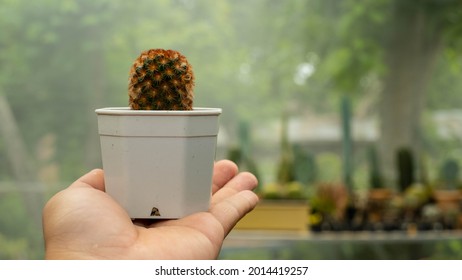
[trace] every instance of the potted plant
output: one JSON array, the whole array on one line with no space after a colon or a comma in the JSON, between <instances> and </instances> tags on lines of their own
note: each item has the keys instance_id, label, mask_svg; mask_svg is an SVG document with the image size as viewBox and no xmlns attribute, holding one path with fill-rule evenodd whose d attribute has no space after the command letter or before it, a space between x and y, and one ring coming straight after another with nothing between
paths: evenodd
<instances>
[{"instance_id":1,"label":"potted plant","mask_svg":"<svg viewBox=\"0 0 462 280\"><path fill-rule=\"evenodd\" d=\"M379 161L378 155L375 147L371 145L368 149L368 164L370 169L369 172L369 182L368 199L372 201L376 201L380 202L385 201L389 201L393 195L392 191L384 186L384 182L380 166Z\"/></svg>"},{"instance_id":2,"label":"potted plant","mask_svg":"<svg viewBox=\"0 0 462 280\"><path fill-rule=\"evenodd\" d=\"M459 209L461 200L462 200L462 195L460 191L460 185L459 176L460 170L458 162L454 159L446 159L443 163L440 169L440 177L435 190L434 191L433 196L437 204L441 211L445 212L454 209Z\"/></svg>"},{"instance_id":3,"label":"potted plant","mask_svg":"<svg viewBox=\"0 0 462 280\"><path fill-rule=\"evenodd\" d=\"M152 49L142 52L130 68L128 92L129 98L129 107L110 107L96 110L101 145L102 161L105 174L106 192L125 208L132 219L167 219L180 218L193 213L208 210L211 196L212 176L218 130L218 119L222 109L193 107L194 74L191 66L184 55L174 50Z\"/></svg>"}]
</instances>

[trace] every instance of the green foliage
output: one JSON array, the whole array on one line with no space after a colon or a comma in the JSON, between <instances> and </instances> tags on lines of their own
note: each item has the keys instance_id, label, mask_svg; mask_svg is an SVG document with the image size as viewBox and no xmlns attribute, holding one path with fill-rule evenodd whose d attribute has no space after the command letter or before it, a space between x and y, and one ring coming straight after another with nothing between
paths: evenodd
<instances>
[{"instance_id":1,"label":"green foliage","mask_svg":"<svg viewBox=\"0 0 462 280\"><path fill-rule=\"evenodd\" d=\"M136 5L111 1L41 0L33 2L3 0L0 21L2 29L0 63L0 85L5 91L21 126L26 142L32 149L43 135L50 132L58 135L55 161L60 162L62 179L78 177L88 166L95 167L100 165L93 147L98 146L97 138L88 136L96 130L96 122L92 112L102 106L123 106L126 102L125 95L127 70L132 59L142 50L157 47L177 49L186 55L195 69L197 98L196 105L223 107L222 123L229 124L237 117L245 119L270 117L290 104L297 104L293 110L333 111L337 109L337 92L361 93L364 89L364 77L371 73L383 73L383 38L390 21L391 0L343 1L292 1L282 2L254 1L239 5L225 1L152 1L142 0ZM431 103L446 106L460 103L458 91L447 85L459 84L460 53L457 48L444 49L444 61L439 62L430 97ZM310 65L315 72L294 83L297 68L304 64ZM446 18L455 23L459 14L455 8ZM450 34L456 34L458 24L452 25ZM29 83L24 83L17 77L27 77ZM62 104L72 104L72 108L64 109ZM440 98L441 91L445 91L445 98Z\"/></svg>"},{"instance_id":2,"label":"green foliage","mask_svg":"<svg viewBox=\"0 0 462 280\"><path fill-rule=\"evenodd\" d=\"M439 40L428 40L425 45L441 50L434 59L435 70L429 75L426 99L411 99L426 104L426 109L460 109L462 102L462 78L462 12L461 1L367 0L359 1L317 0L269 1L149 0L139 0L136 5L128 1L52 0L22 1L0 0L0 87L10 103L31 159L39 169L43 167L37 156L41 139L48 134L55 137L54 154L47 160L57 166L57 180L72 181L91 168L101 167L94 109L105 106L126 106L127 72L133 59L143 50L154 48L174 49L182 52L194 67L197 94L194 104L223 108L221 122L226 129L239 119L257 123L272 119L290 106L293 114L307 111L328 113L338 111L338 94L348 92L353 100L378 93L371 92L367 82L372 77L377 80L378 88L383 88L383 76L389 71L385 55L389 50L389 38L392 27L399 23L393 12L404 4L415 10L425 10L422 20L432 23L421 30L441 35ZM10 245L7 258L41 256L13 252L39 248L40 231L23 228L9 219L16 216L23 224L29 223L18 200L7 198L0 200L0 208L8 214L0 217L2 241L0 251ZM296 151L293 158L300 170L283 177L301 180L338 181L342 179L342 162L336 153L322 153L312 160ZM459 138L449 144L435 133L426 139L425 148L434 162L460 150ZM3 156L0 160L0 179L5 180L15 178ZM0 155L9 148L0 141ZM368 116L377 114L373 103ZM311 176L301 170L304 161L303 170L314 170ZM312 71L303 74L302 67L308 67ZM426 127L430 126L429 119L424 119ZM404 45L412 38L400 41ZM428 169L434 173L438 167ZM284 161L291 161L286 155Z\"/></svg>"},{"instance_id":3,"label":"green foliage","mask_svg":"<svg viewBox=\"0 0 462 280\"><path fill-rule=\"evenodd\" d=\"M324 74L330 74L331 75L334 88L342 92L347 92L354 94L362 90L361 80L371 72L383 74L385 69L382 62L383 56L383 48L382 43L386 32L377 32L377 30L383 31L387 25L389 20L390 0L367 0L360 3L353 1L342 1L338 6L337 13L339 20L333 22L338 39L338 44L331 44L332 48L327 53L323 67L319 70Z\"/></svg>"},{"instance_id":4,"label":"green foliage","mask_svg":"<svg viewBox=\"0 0 462 280\"><path fill-rule=\"evenodd\" d=\"M5 237L0 233L0 259L17 259L15 260L26 259L28 256L27 252L28 250L28 242L26 238L13 238L9 239Z\"/></svg>"},{"instance_id":5,"label":"green foliage","mask_svg":"<svg viewBox=\"0 0 462 280\"><path fill-rule=\"evenodd\" d=\"M25 205L18 192L11 192L6 194L0 194L0 259L35 259L43 257L43 248L42 231L40 227L34 224L31 218L25 210ZM2 188L12 188L15 186L3 184ZM41 211L39 208L37 211Z\"/></svg>"}]
</instances>

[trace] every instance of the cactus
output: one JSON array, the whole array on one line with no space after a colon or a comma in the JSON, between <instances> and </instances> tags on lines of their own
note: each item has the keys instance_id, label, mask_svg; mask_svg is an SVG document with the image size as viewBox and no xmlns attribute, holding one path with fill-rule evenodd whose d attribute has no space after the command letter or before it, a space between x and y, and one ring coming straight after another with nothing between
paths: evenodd
<instances>
[{"instance_id":1,"label":"cactus","mask_svg":"<svg viewBox=\"0 0 462 280\"><path fill-rule=\"evenodd\" d=\"M370 169L370 177L369 175L370 188L373 189L383 188L383 177L380 171L380 167L378 155L376 150L374 146L370 146L368 150L368 157Z\"/></svg>"},{"instance_id":2,"label":"cactus","mask_svg":"<svg viewBox=\"0 0 462 280\"><path fill-rule=\"evenodd\" d=\"M250 133L249 124L243 121L239 123L239 146L231 147L228 151L227 158L237 164L239 168L247 171L255 175L258 180L258 185L255 191L260 191L262 185L262 181L257 164L253 159L251 154L251 137Z\"/></svg>"},{"instance_id":3,"label":"cactus","mask_svg":"<svg viewBox=\"0 0 462 280\"><path fill-rule=\"evenodd\" d=\"M315 157L310 153L306 152L298 145L293 145L294 165L294 172L295 180L304 184L305 185L309 185L315 182L317 178L317 173L318 171Z\"/></svg>"},{"instance_id":4,"label":"cactus","mask_svg":"<svg viewBox=\"0 0 462 280\"><path fill-rule=\"evenodd\" d=\"M397 151L397 163L398 167L399 183L400 189L403 193L410 186L414 183L414 164L413 155L411 150L407 148L402 148Z\"/></svg>"},{"instance_id":5,"label":"cactus","mask_svg":"<svg viewBox=\"0 0 462 280\"><path fill-rule=\"evenodd\" d=\"M458 185L459 181L459 172L460 170L459 165L457 161L453 159L446 159L441 167L440 173L440 177L446 189L456 189Z\"/></svg>"},{"instance_id":6,"label":"cactus","mask_svg":"<svg viewBox=\"0 0 462 280\"><path fill-rule=\"evenodd\" d=\"M421 155L418 159L417 163L418 165L418 181L424 185L428 187L429 185L430 180L429 179L429 173L427 165L427 158L425 155Z\"/></svg>"},{"instance_id":7,"label":"cactus","mask_svg":"<svg viewBox=\"0 0 462 280\"><path fill-rule=\"evenodd\" d=\"M285 112L282 117L281 140L281 153L277 173L277 182L283 185L295 180L294 167L294 161L293 148L289 142L288 133L288 116Z\"/></svg>"},{"instance_id":8,"label":"cactus","mask_svg":"<svg viewBox=\"0 0 462 280\"><path fill-rule=\"evenodd\" d=\"M192 69L185 56L174 50L153 49L142 52L134 62L130 70L128 91L130 108L136 110L192 110L193 100L194 75Z\"/></svg>"},{"instance_id":9,"label":"cactus","mask_svg":"<svg viewBox=\"0 0 462 280\"><path fill-rule=\"evenodd\" d=\"M344 183L347 187L348 191L351 193L354 187L353 184L353 144L351 132L351 104L350 99L346 96L344 96L341 101L341 110L342 130L342 134L343 138L342 142L343 146L343 177Z\"/></svg>"}]
</instances>

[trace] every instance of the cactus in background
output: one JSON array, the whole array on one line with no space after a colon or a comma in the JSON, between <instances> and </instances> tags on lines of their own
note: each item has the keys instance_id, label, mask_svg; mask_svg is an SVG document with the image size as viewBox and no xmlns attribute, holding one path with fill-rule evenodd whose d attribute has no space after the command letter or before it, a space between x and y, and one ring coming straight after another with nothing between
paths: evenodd
<instances>
[{"instance_id":1,"label":"cactus in background","mask_svg":"<svg viewBox=\"0 0 462 280\"><path fill-rule=\"evenodd\" d=\"M440 172L440 178L443 184L443 187L447 189L455 189L458 187L459 181L459 172L460 170L459 165L457 161L453 159L449 159L445 160L441 167Z\"/></svg>"},{"instance_id":2,"label":"cactus in background","mask_svg":"<svg viewBox=\"0 0 462 280\"><path fill-rule=\"evenodd\" d=\"M422 184L428 187L430 184L429 173L427 165L427 159L425 155L424 154L420 154L422 155L417 159L418 169L418 173L417 180Z\"/></svg>"},{"instance_id":3,"label":"cactus in background","mask_svg":"<svg viewBox=\"0 0 462 280\"><path fill-rule=\"evenodd\" d=\"M341 101L341 114L342 124L343 146L343 177L344 183L347 187L348 191L351 193L353 189L353 161L352 148L353 142L352 144L351 127L351 105L349 97L344 96Z\"/></svg>"},{"instance_id":4,"label":"cactus in background","mask_svg":"<svg viewBox=\"0 0 462 280\"><path fill-rule=\"evenodd\" d=\"M237 164L241 170L245 170L254 174L258 181L258 185L255 191L259 191L261 188L262 183L263 183L256 163L251 156L251 138L249 130L249 125L245 122L240 122L239 127L239 144L237 147L233 147L228 150L227 158Z\"/></svg>"},{"instance_id":5,"label":"cactus in background","mask_svg":"<svg viewBox=\"0 0 462 280\"><path fill-rule=\"evenodd\" d=\"M137 110L192 110L193 100L194 75L192 69L185 56L174 50L153 49L142 52L134 62L130 70L128 91L129 93L129 104L132 109Z\"/></svg>"},{"instance_id":6,"label":"cactus in background","mask_svg":"<svg viewBox=\"0 0 462 280\"><path fill-rule=\"evenodd\" d=\"M240 121L238 128L238 132L240 144L242 151L243 155L247 156L250 154L251 146L251 139L250 132L249 123L245 121Z\"/></svg>"},{"instance_id":7,"label":"cactus in background","mask_svg":"<svg viewBox=\"0 0 462 280\"><path fill-rule=\"evenodd\" d=\"M293 149L294 159L294 172L295 180L307 186L315 182L317 178L317 173L318 171L315 158L312 154L306 152L298 145L294 145Z\"/></svg>"},{"instance_id":8,"label":"cactus in background","mask_svg":"<svg viewBox=\"0 0 462 280\"><path fill-rule=\"evenodd\" d=\"M399 180L398 180L401 193L403 192L410 186L414 183L414 162L412 152L409 148L402 148L397 151L397 163Z\"/></svg>"},{"instance_id":9,"label":"cactus in background","mask_svg":"<svg viewBox=\"0 0 462 280\"><path fill-rule=\"evenodd\" d=\"M278 167L277 176L277 181L282 185L291 182L295 180L294 167L294 160L293 149L289 143L288 134L288 117L286 112L282 117L281 138L281 151L280 159Z\"/></svg>"},{"instance_id":10,"label":"cactus in background","mask_svg":"<svg viewBox=\"0 0 462 280\"><path fill-rule=\"evenodd\" d=\"M374 146L370 146L368 150L368 158L370 170L370 174L369 178L370 186L371 189L376 189L384 187L383 184L383 179L382 175L380 171L380 167L378 155L376 150Z\"/></svg>"}]
</instances>

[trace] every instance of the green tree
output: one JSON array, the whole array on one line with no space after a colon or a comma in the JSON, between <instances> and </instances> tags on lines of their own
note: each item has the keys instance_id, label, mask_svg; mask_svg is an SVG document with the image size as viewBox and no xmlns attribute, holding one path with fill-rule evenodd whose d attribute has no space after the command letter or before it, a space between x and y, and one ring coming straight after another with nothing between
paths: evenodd
<instances>
[{"instance_id":1,"label":"green tree","mask_svg":"<svg viewBox=\"0 0 462 280\"><path fill-rule=\"evenodd\" d=\"M436 65L443 55L449 53L456 57L460 57L460 34L462 26L462 5L461 1L407 0L366 0L362 1L344 1L336 3L339 18L338 41L325 57L325 62L320 72L324 76L331 76L334 89L359 96L366 92L364 86L367 77L377 77L382 85L378 108L380 123L380 150L384 165L385 176L389 181L396 177L393 172L393 153L401 146L413 147L416 152L420 151L424 134L422 130L422 114L427 105L427 90L434 80ZM457 65L452 68L461 69Z\"/></svg>"}]
</instances>

